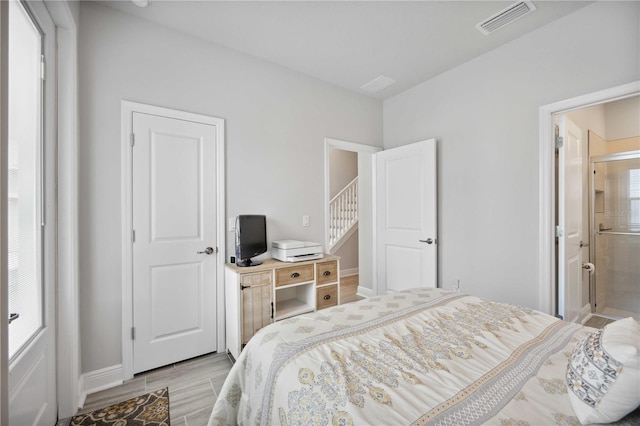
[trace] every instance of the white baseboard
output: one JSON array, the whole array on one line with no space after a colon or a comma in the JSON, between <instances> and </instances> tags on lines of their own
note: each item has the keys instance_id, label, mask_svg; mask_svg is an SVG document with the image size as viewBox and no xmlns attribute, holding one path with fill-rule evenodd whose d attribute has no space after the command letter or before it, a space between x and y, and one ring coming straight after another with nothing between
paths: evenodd
<instances>
[{"instance_id":1,"label":"white baseboard","mask_svg":"<svg viewBox=\"0 0 640 426\"><path fill-rule=\"evenodd\" d=\"M571 318L564 318L565 321L577 323L584 323L584 321L586 321L585 317L590 316L591 310L590 304L585 304L577 314L575 317Z\"/></svg>"},{"instance_id":2,"label":"white baseboard","mask_svg":"<svg viewBox=\"0 0 640 426\"><path fill-rule=\"evenodd\" d=\"M80 376L79 391L79 396L78 407L80 408L84 405L87 395L107 389L123 384L123 369L121 364L120 364L91 372L85 373Z\"/></svg>"},{"instance_id":3,"label":"white baseboard","mask_svg":"<svg viewBox=\"0 0 640 426\"><path fill-rule=\"evenodd\" d=\"M375 295L372 289L361 286L358 286L357 290L357 294L359 295L367 298L375 296Z\"/></svg>"},{"instance_id":4,"label":"white baseboard","mask_svg":"<svg viewBox=\"0 0 640 426\"><path fill-rule=\"evenodd\" d=\"M579 316L582 320L581 323L583 324L592 316L591 313L591 307L590 303L587 303L587 304L583 306L580 312Z\"/></svg>"},{"instance_id":5,"label":"white baseboard","mask_svg":"<svg viewBox=\"0 0 640 426\"><path fill-rule=\"evenodd\" d=\"M359 273L359 268L352 268L350 269L341 270L340 272L340 276L343 277L360 274Z\"/></svg>"}]
</instances>

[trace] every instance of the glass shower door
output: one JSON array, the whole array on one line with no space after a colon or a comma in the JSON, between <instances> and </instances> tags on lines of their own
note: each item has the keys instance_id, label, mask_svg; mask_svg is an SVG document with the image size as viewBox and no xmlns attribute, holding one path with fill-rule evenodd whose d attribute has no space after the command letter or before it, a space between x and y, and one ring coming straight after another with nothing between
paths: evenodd
<instances>
[{"instance_id":1,"label":"glass shower door","mask_svg":"<svg viewBox=\"0 0 640 426\"><path fill-rule=\"evenodd\" d=\"M595 241L595 267L596 265L594 300L594 311L608 316L621 317L632 316L640 320L640 152L629 153L595 158L593 162L593 233Z\"/></svg>"}]
</instances>

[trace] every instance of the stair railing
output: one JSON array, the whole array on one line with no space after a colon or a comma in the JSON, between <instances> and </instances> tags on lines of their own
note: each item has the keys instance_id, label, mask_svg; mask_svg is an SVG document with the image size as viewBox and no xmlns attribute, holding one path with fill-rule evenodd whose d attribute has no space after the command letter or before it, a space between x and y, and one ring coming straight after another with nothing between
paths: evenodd
<instances>
[{"instance_id":1,"label":"stair railing","mask_svg":"<svg viewBox=\"0 0 640 426\"><path fill-rule=\"evenodd\" d=\"M358 221L358 177L356 177L335 196L330 200L329 207L330 220L329 227L329 248L334 247L340 240Z\"/></svg>"}]
</instances>

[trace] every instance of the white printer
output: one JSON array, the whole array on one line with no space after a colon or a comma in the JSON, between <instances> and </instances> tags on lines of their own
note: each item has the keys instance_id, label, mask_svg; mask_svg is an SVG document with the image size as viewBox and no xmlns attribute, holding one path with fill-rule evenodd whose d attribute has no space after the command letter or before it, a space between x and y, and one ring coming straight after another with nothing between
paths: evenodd
<instances>
[{"instance_id":1,"label":"white printer","mask_svg":"<svg viewBox=\"0 0 640 426\"><path fill-rule=\"evenodd\" d=\"M295 240L281 240L279 241L273 241L271 253L273 258L285 262L295 262L319 259L323 257L323 251L321 243L299 241Z\"/></svg>"}]
</instances>

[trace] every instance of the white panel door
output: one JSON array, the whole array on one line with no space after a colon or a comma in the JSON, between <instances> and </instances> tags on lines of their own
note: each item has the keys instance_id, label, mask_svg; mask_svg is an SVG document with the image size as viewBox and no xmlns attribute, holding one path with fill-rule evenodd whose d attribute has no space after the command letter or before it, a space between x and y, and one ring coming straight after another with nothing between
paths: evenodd
<instances>
[{"instance_id":1,"label":"white panel door","mask_svg":"<svg viewBox=\"0 0 640 426\"><path fill-rule=\"evenodd\" d=\"M9 360L9 377L2 377L2 381L8 384L9 416L7 425L54 425L57 417L56 378L56 220L56 98L55 27L43 1L13 2L9 4L9 93L8 134L9 140L7 164L8 174L8 235L3 237L7 239L8 258L5 264L8 268L9 308L13 318L8 326ZM41 68L44 64L46 79L42 78ZM46 63L41 63L42 54Z\"/></svg>"},{"instance_id":2,"label":"white panel door","mask_svg":"<svg viewBox=\"0 0 640 426\"><path fill-rule=\"evenodd\" d=\"M573 322L577 321L580 313L582 298L582 253L583 231L582 177L583 171L581 130L566 117L562 115L559 122L559 133L563 140L563 146L559 149L558 184L558 220L561 234L558 239L558 314L566 320Z\"/></svg>"},{"instance_id":3,"label":"white panel door","mask_svg":"<svg viewBox=\"0 0 640 426\"><path fill-rule=\"evenodd\" d=\"M215 126L142 113L133 113L133 130L135 141L133 152L133 226L135 239L133 245L133 302L134 346L133 372L137 373L217 350L216 319L216 135Z\"/></svg>"},{"instance_id":4,"label":"white panel door","mask_svg":"<svg viewBox=\"0 0 640 426\"><path fill-rule=\"evenodd\" d=\"M376 153L376 189L378 288L378 294L399 291L416 287L437 287L437 244L436 145L435 138Z\"/></svg>"}]
</instances>

